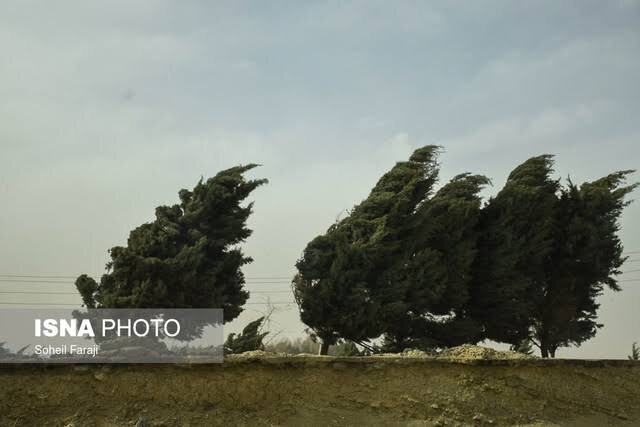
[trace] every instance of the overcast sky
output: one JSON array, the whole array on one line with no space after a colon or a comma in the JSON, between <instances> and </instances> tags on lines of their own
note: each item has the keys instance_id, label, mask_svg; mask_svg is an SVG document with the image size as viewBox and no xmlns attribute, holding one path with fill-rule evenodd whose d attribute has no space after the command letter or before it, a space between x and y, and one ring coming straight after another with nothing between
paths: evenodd
<instances>
[{"instance_id":1,"label":"overcast sky","mask_svg":"<svg viewBox=\"0 0 640 427\"><path fill-rule=\"evenodd\" d=\"M290 276L304 246L368 193L381 174L424 144L443 144L442 181L464 171L486 174L495 182L487 196L501 188L510 170L528 157L544 153L557 154L556 174L582 183L616 170L640 167L640 1L324 2L88 1L42 2L1 0L0 11L0 275L73 275L102 273L109 247L124 244L131 229L153 218L155 205L176 203L179 188L192 188L199 178L240 163L261 163L253 176L269 178L271 184L254 192L255 212L249 223L256 232L243 247L256 261L245 269L249 290L280 292L253 294L246 312L226 330L236 330L263 311L266 296L275 302L293 301L287 279L268 285L255 278ZM622 237L632 261L625 268L623 292L602 295L600 319L606 326L580 349L560 349L559 357L626 357L633 341L640 341L640 271L640 241L640 201L624 211ZM278 304L272 329L291 337L303 335L295 305ZM17 278L0 277L0 291L74 290L71 284L17 283ZM0 294L0 302L76 303L75 295Z\"/></svg>"}]
</instances>

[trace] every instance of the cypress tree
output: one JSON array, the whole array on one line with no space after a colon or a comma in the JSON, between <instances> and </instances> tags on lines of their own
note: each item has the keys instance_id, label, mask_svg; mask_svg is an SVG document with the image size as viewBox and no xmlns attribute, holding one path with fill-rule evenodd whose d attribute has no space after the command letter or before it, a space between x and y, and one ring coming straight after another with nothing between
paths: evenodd
<instances>
[{"instance_id":1,"label":"cypress tree","mask_svg":"<svg viewBox=\"0 0 640 427\"><path fill-rule=\"evenodd\" d=\"M116 246L109 251L111 259L107 266L107 273L102 276L99 283L85 274L76 279L76 286L86 306L90 308L223 308L225 322L232 320L240 314L249 294L244 288L245 279L240 267L252 261L250 257L245 256L238 245L251 235L251 230L247 228L246 221L252 211L253 202L241 207L241 204L254 189L268 182L264 179L246 180L244 174L258 165L251 164L235 167L222 171L205 182L201 179L192 191L183 189L179 193L180 203L156 208L154 221L142 225L131 231L126 246Z\"/></svg>"},{"instance_id":2,"label":"cypress tree","mask_svg":"<svg viewBox=\"0 0 640 427\"><path fill-rule=\"evenodd\" d=\"M570 181L560 192L557 203L553 248L549 262L545 264L546 281L542 289L533 320L532 333L534 342L540 349L543 357L555 357L557 348L572 345L578 346L583 342L593 337L602 325L597 322L597 312L599 305L596 300L606 288L616 291L621 290L615 276L621 273L620 268L625 260L622 244L617 234L619 230L619 218L623 210L629 203L625 198L638 184L623 186L627 176L634 171L627 170L616 172L592 182L587 182L578 187Z\"/></svg>"},{"instance_id":3,"label":"cypress tree","mask_svg":"<svg viewBox=\"0 0 640 427\"><path fill-rule=\"evenodd\" d=\"M467 316L465 307L470 297L469 292L472 265L476 255L477 225L480 214L481 200L478 194L489 181L485 176L466 174L457 175L431 198L424 200L412 216L403 239L403 251L397 258L395 268L388 270L388 282L394 295L388 295L386 301L393 301L386 312L385 349L389 351L401 351L406 348L421 348L425 349L455 345L467 342L477 342L480 338L480 325Z\"/></svg>"},{"instance_id":4,"label":"cypress tree","mask_svg":"<svg viewBox=\"0 0 640 427\"><path fill-rule=\"evenodd\" d=\"M308 244L296 265L298 272L293 281L293 291L299 306L302 321L309 326L322 341L321 353L326 354L328 347L343 338L359 342L378 336L384 331L384 323L393 309L393 299L389 299L394 293L389 291L389 287L394 285L388 279L387 271L396 261L398 254L402 253L403 237L411 217L419 205L430 195L437 180L439 146L425 146L415 151L408 161L398 163L380 179L367 198L352 210L348 216L330 227L326 234L317 237Z\"/></svg>"},{"instance_id":5,"label":"cypress tree","mask_svg":"<svg viewBox=\"0 0 640 427\"><path fill-rule=\"evenodd\" d=\"M511 172L503 189L483 207L478 225L479 231L478 252L473 265L473 276L470 289L471 296L467 311L471 317L483 324L483 337L516 345L529 337L535 309L541 301L543 287L546 279L545 270L553 249L555 226L554 220L557 204L558 181L552 179L553 159L552 155L542 155L527 160Z\"/></svg>"}]
</instances>

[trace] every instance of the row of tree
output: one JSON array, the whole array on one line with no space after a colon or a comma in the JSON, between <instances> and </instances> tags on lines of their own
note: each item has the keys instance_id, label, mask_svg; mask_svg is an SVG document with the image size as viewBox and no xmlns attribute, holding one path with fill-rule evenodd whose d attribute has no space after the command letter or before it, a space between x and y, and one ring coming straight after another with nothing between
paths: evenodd
<instances>
[{"instance_id":1,"label":"row of tree","mask_svg":"<svg viewBox=\"0 0 640 427\"><path fill-rule=\"evenodd\" d=\"M406 348L434 349L489 339L518 346L532 343L540 349L543 357L554 357L557 348L580 343L594 336L600 325L596 320L598 305L596 299L606 287L619 291L615 277L624 261L621 243L617 235L620 214L628 202L625 197L636 185L624 185L625 177L633 171L619 171L579 186L568 180L564 183L552 178L553 156L545 155L531 158L512 171L503 189L483 205L479 192L489 183L488 177L466 173L457 176L437 190L440 147L426 146L415 151L408 161L398 163L380 179L367 198L342 219L308 244L296 265L298 272L293 281L293 291L300 308L301 318L323 342L322 353L341 339L355 341L367 347L372 339L382 336L385 351L400 351Z\"/></svg>"},{"instance_id":2,"label":"row of tree","mask_svg":"<svg viewBox=\"0 0 640 427\"><path fill-rule=\"evenodd\" d=\"M619 291L615 278L624 259L617 234L619 217L635 185L622 185L630 171L621 171L579 186L552 179L553 158L547 155L531 158L514 170L500 193L483 205L479 192L490 182L487 177L466 173L457 176L437 190L440 147L426 146L415 151L408 161L398 163L379 180L367 199L353 209L350 214L308 244L298 264L292 288L303 320L322 341L321 352L343 339L369 346L372 340L382 336L385 350L400 351L406 348L433 349L490 339L515 345L535 343L545 356L554 356L557 347L581 343L596 333L597 296L607 287ZM224 322L237 318L249 296L241 268L251 260L238 247L252 232L245 226L253 205L243 203L251 192L267 180L247 180L243 175L257 165L231 167L189 190L179 191L180 204L157 207L155 220L132 230L126 245L111 248L107 271L98 282L84 274L75 283L86 307L203 308L224 308ZM230 338L228 348L245 348L252 334Z\"/></svg>"}]
</instances>

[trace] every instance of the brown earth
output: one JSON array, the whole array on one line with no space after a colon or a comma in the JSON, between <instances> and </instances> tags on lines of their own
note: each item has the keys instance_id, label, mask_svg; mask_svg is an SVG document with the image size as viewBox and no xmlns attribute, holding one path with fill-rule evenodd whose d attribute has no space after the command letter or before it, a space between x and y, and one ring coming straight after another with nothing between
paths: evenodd
<instances>
[{"instance_id":1,"label":"brown earth","mask_svg":"<svg viewBox=\"0 0 640 427\"><path fill-rule=\"evenodd\" d=\"M453 350L443 356L431 357L419 352L371 357L349 358L274 355L257 352L227 358L223 364L191 365L0 365L0 426L94 426L98 427L133 426L142 419L147 426L357 426L516 425L539 426L640 426L640 362L622 361L546 360L523 358L518 355L468 347Z\"/></svg>"}]
</instances>

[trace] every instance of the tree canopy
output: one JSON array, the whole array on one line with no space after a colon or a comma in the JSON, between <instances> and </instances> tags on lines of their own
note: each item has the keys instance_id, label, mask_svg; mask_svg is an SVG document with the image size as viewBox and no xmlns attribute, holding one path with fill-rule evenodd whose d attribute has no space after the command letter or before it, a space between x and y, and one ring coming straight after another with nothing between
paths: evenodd
<instances>
[{"instance_id":1,"label":"tree canopy","mask_svg":"<svg viewBox=\"0 0 640 427\"><path fill-rule=\"evenodd\" d=\"M398 163L380 179L368 197L344 218L308 244L296 265L298 272L292 283L302 319L325 344L324 350L341 339L363 342L383 335L385 350L399 351L410 347L426 349L478 342L487 339L508 343L516 348L526 348L530 342L539 347L543 356L554 357L557 347L577 345L594 336L600 325L596 322L598 305L596 300L606 287L619 291L615 277L624 261L621 243L618 236L620 215L627 204L626 197L638 184L623 185L631 170L620 171L578 186L569 180L565 184L552 177L554 156L546 154L528 159L511 172L503 188L483 205L479 193L490 182L485 176L462 173L436 191L439 170L437 146L425 146L415 151L408 161Z\"/></svg>"},{"instance_id":2,"label":"tree canopy","mask_svg":"<svg viewBox=\"0 0 640 427\"><path fill-rule=\"evenodd\" d=\"M302 320L327 344L335 344L339 338L361 342L385 334L387 349L400 351L403 347L464 342L469 335L478 336L479 328L461 312L469 297L467 286L470 276L469 271L475 255L475 227L479 214L481 202L478 193L489 180L482 175L460 174L434 194L439 172L438 157L441 147L425 146L415 151L408 161L398 163L379 180L367 199L353 209L346 218L330 227L326 234L317 237L309 243L297 265L298 271L293 283L294 292L300 307ZM444 332L457 329L457 336Z\"/></svg>"},{"instance_id":3,"label":"tree canopy","mask_svg":"<svg viewBox=\"0 0 640 427\"><path fill-rule=\"evenodd\" d=\"M485 338L517 345L524 339L528 338L536 302L540 300L540 293L545 281L545 266L552 251L555 228L554 219L556 213L559 182L549 177L553 171L553 158L547 154L528 159L511 172L503 189L482 208L479 224L478 252L474 262L471 289L472 298L468 306L469 315L483 324Z\"/></svg>"},{"instance_id":4,"label":"tree canopy","mask_svg":"<svg viewBox=\"0 0 640 427\"><path fill-rule=\"evenodd\" d=\"M625 260L622 244L617 234L619 227L618 220L624 207L630 203L624 199L638 184L623 186L625 180L632 170L616 172L592 182L584 183L579 187L569 181L566 187L562 188L558 197L555 219L556 223L553 239L553 246L548 261L543 267L546 280L538 290L532 328L532 338L544 356L555 356L556 348L571 345L578 345L594 336L602 325L596 322L599 305L596 300L606 287L615 291L621 290L615 276L621 273L620 268Z\"/></svg>"},{"instance_id":5,"label":"tree canopy","mask_svg":"<svg viewBox=\"0 0 640 427\"><path fill-rule=\"evenodd\" d=\"M107 266L107 273L102 276L99 283L87 275L82 275L76 279L76 285L86 307L94 308L223 308L225 321L230 321L239 315L249 295L244 288L245 279L240 267L252 261L250 257L245 256L238 245L251 235L251 230L247 228L246 221L252 211L252 202L243 207L242 202L258 187L266 183L264 179L246 180L244 174L258 165L250 164L223 170L205 182L201 179L192 191L184 189L179 192L180 203L156 208L154 221L142 225L131 231L126 246L116 246L109 251L111 259Z\"/></svg>"},{"instance_id":6,"label":"tree canopy","mask_svg":"<svg viewBox=\"0 0 640 427\"><path fill-rule=\"evenodd\" d=\"M620 290L615 279L624 260L621 243L617 234L619 227L618 220L625 206L630 203L624 199L637 185L624 186L625 179L633 170L619 171L578 187L570 180L564 185L550 177L553 170L553 155L543 155L526 160L511 173L504 187L482 210L480 225L479 251L475 262L469 313L484 326L484 337L516 346L530 340L539 348L543 357L554 356L558 347L577 345L594 336L601 325L596 322L599 305L596 300L606 286L615 291Z\"/></svg>"},{"instance_id":7,"label":"tree canopy","mask_svg":"<svg viewBox=\"0 0 640 427\"><path fill-rule=\"evenodd\" d=\"M419 347L449 346L471 341L476 343L480 338L479 325L466 316L465 307L469 299L469 282L471 278L471 268L476 254L477 226L481 203L478 193L489 181L485 176L464 173L455 177L429 198L425 199L415 211L406 225L400 252L395 259L395 264L387 271L386 280L392 295L386 295L385 304L389 306L385 320L385 349L392 351L401 351L406 348Z\"/></svg>"},{"instance_id":8,"label":"tree canopy","mask_svg":"<svg viewBox=\"0 0 640 427\"><path fill-rule=\"evenodd\" d=\"M398 163L380 179L367 198L353 209L348 216L330 227L326 234L317 237L308 244L296 266L298 270L293 282L294 294L299 305L302 319L323 341L323 353L340 338L361 341L378 336L385 330L384 322L387 317L392 316L395 309L392 304L397 293L386 279L388 269L395 263L395 259L402 250L402 238L409 220L421 202L430 194L437 180L439 146L427 146L415 151L408 161Z\"/></svg>"}]
</instances>

